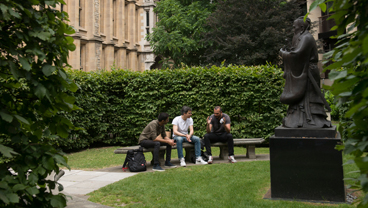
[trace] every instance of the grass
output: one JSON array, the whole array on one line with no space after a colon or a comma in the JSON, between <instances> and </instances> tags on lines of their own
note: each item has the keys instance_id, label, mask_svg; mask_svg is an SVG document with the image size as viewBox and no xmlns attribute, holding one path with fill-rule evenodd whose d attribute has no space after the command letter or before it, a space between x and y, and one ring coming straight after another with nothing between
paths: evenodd
<instances>
[{"instance_id":1,"label":"grass","mask_svg":"<svg viewBox=\"0 0 368 208\"><path fill-rule=\"evenodd\" d=\"M310 207L355 207L354 205L340 204L322 204L292 201L264 200L263 197L270 188L270 166L269 161L254 161L252 162L241 162L233 164L227 164L229 163L186 167L170 169L163 172L144 172L109 185L91 193L89 200L98 203L114 207L119 207L123 206L130 207L266 207L293 207L307 208ZM118 147L109 147L107 148L90 149L81 152L68 155L70 166L74 169L96 170L101 168L122 165L125 155L116 155L112 152ZM355 165L351 164L344 166L345 177L351 177L352 175L348 173L357 169ZM256 154L269 154L269 148L256 148ZM236 146L234 154L245 154L247 149ZM352 158L351 156L344 156L344 162ZM213 148L213 153L218 155L218 148ZM149 152L146 156L148 162L152 156ZM172 155L178 157L175 150Z\"/></svg>"},{"instance_id":2,"label":"grass","mask_svg":"<svg viewBox=\"0 0 368 208\"><path fill-rule=\"evenodd\" d=\"M99 148L89 149L79 152L75 153L67 154L68 159L68 163L71 169L86 170L96 170L111 167L118 166L122 166L125 159L126 154L114 154L114 150L120 147L105 147L103 148ZM238 147L233 148L236 155L246 154L246 148ZM269 148L256 148L256 154L269 154ZM145 153L146 161L152 161L152 153ZM219 148L212 148L212 155L219 155ZM172 154L172 158L177 158L177 151L173 149Z\"/></svg>"},{"instance_id":3,"label":"grass","mask_svg":"<svg viewBox=\"0 0 368 208\"><path fill-rule=\"evenodd\" d=\"M302 208L315 207L335 207L344 208L355 206L344 204L340 204L336 205L311 203L292 201L264 200L263 197L270 187L270 168L269 161L255 161L253 162L241 162L233 164L228 163L198 166L191 166L184 168L178 168L170 169L164 172L151 172L141 173L109 185L91 193L89 200L101 204L114 207L119 207L123 205L127 207L232 207L274 207L291 208L298 207Z\"/></svg>"}]
</instances>

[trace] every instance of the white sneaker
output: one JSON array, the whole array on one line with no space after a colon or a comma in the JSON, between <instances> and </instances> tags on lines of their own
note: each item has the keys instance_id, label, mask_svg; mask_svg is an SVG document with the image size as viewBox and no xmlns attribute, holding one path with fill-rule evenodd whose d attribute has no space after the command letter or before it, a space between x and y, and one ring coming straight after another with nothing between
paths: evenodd
<instances>
[{"instance_id":1,"label":"white sneaker","mask_svg":"<svg viewBox=\"0 0 368 208\"><path fill-rule=\"evenodd\" d=\"M181 158L180 161L180 166L185 167L186 167L185 159L183 158Z\"/></svg>"},{"instance_id":2,"label":"white sneaker","mask_svg":"<svg viewBox=\"0 0 368 208\"><path fill-rule=\"evenodd\" d=\"M234 157L235 156L229 156L228 158L229 162L234 163L236 163L237 162Z\"/></svg>"},{"instance_id":3,"label":"white sneaker","mask_svg":"<svg viewBox=\"0 0 368 208\"><path fill-rule=\"evenodd\" d=\"M209 155L208 164L212 164L213 160L213 158L214 157L210 156Z\"/></svg>"},{"instance_id":4,"label":"white sneaker","mask_svg":"<svg viewBox=\"0 0 368 208\"><path fill-rule=\"evenodd\" d=\"M195 162L195 164L209 164L203 160L201 156L200 156L198 157L197 158Z\"/></svg>"}]
</instances>

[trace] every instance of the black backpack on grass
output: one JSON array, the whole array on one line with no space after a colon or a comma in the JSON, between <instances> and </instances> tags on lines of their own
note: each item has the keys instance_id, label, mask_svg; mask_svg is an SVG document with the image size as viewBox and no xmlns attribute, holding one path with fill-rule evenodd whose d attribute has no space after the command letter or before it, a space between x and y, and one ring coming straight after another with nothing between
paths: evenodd
<instances>
[{"instance_id":1,"label":"black backpack on grass","mask_svg":"<svg viewBox=\"0 0 368 208\"><path fill-rule=\"evenodd\" d=\"M137 172L146 171L146 162L145 157L143 153L143 149L142 147L138 148L140 149L128 150L125 161L124 160L123 170L125 170L126 164L131 172Z\"/></svg>"}]
</instances>

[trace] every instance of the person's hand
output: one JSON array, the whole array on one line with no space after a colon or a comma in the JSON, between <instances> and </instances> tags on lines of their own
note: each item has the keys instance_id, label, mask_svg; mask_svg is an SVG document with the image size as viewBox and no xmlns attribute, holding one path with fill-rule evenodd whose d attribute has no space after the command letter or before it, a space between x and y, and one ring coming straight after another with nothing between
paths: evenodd
<instances>
[{"instance_id":1,"label":"person's hand","mask_svg":"<svg viewBox=\"0 0 368 208\"><path fill-rule=\"evenodd\" d=\"M168 144L171 146L175 146L176 144L174 140L173 139L169 139Z\"/></svg>"},{"instance_id":2,"label":"person's hand","mask_svg":"<svg viewBox=\"0 0 368 208\"><path fill-rule=\"evenodd\" d=\"M191 139L190 135L186 134L188 135L185 135L188 142L192 142L191 141L190 137Z\"/></svg>"},{"instance_id":3,"label":"person's hand","mask_svg":"<svg viewBox=\"0 0 368 208\"><path fill-rule=\"evenodd\" d=\"M225 117L221 118L223 119L223 125L227 124L226 123L226 118Z\"/></svg>"},{"instance_id":4,"label":"person's hand","mask_svg":"<svg viewBox=\"0 0 368 208\"><path fill-rule=\"evenodd\" d=\"M211 124L212 117L210 118L211 117L207 117L207 124Z\"/></svg>"}]
</instances>

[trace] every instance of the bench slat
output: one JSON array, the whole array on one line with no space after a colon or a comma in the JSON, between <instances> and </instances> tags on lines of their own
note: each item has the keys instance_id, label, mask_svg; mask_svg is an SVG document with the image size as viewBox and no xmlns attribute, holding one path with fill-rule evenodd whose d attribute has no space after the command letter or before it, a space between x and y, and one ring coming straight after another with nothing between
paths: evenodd
<instances>
[{"instance_id":1,"label":"bench slat","mask_svg":"<svg viewBox=\"0 0 368 208\"><path fill-rule=\"evenodd\" d=\"M262 138L251 138L247 139L241 138L243 139L234 139L234 146L249 145L261 144L265 140ZM127 150L137 149L141 146L138 145L136 146L124 147L116 149L114 152L116 154L125 154L129 151ZM217 143L212 143L211 146L216 147L226 146L227 144L228 143L219 142L215 142ZM183 144L183 148L195 147L193 146L195 145L186 142L184 143ZM143 151L146 152L152 152L153 150L153 148L147 148L149 149L143 148ZM165 150L166 148L166 146L162 146L161 145L160 150ZM174 146L173 149L176 149L176 146Z\"/></svg>"}]
</instances>

